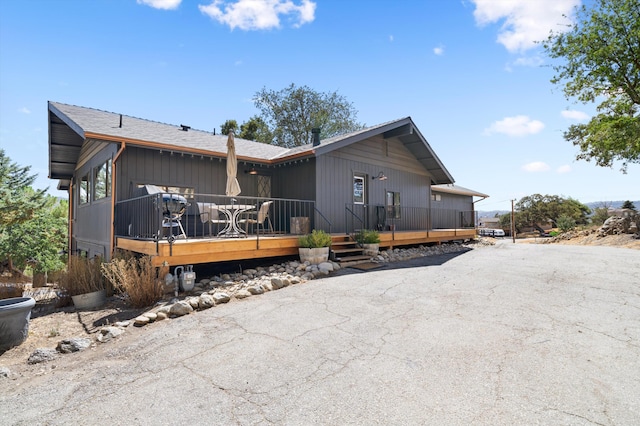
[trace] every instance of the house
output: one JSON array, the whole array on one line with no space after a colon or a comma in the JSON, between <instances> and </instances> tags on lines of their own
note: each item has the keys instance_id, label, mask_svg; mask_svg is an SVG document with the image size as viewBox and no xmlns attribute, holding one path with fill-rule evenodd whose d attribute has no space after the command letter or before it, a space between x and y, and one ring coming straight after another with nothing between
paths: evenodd
<instances>
[{"instance_id":1,"label":"house","mask_svg":"<svg viewBox=\"0 0 640 426\"><path fill-rule=\"evenodd\" d=\"M475 212L475 203L483 200L489 197L489 195L453 184L440 184L431 186L432 227L439 228L451 228L462 224L462 227L473 227L478 221ZM459 220L449 213L452 211L458 211L461 215ZM473 214L469 218L469 212ZM474 197L479 198L474 201Z\"/></svg>"},{"instance_id":2,"label":"house","mask_svg":"<svg viewBox=\"0 0 640 426\"><path fill-rule=\"evenodd\" d=\"M486 195L453 185L454 180L410 117L403 118L324 140L315 132L313 143L291 149L235 138L238 181L242 192L233 198L225 195L227 175L227 136L193 129L187 125L171 125L100 110L54 102L48 102L49 146L49 177L58 181L58 189L69 191L70 211L70 252L109 259L115 247L155 256L155 263L200 263L232 259L293 254L297 244L295 234L321 228L335 235L348 235L358 229L377 229L383 232L381 246L389 246L458 240L473 237L475 223L473 197ZM235 236L250 236L255 238L220 238L219 223L233 219ZM239 207L256 212L269 201L260 224L242 218ZM167 218L164 205L179 198L186 207L175 218ZM222 206L226 216L203 216L203 206Z\"/></svg>"}]
</instances>

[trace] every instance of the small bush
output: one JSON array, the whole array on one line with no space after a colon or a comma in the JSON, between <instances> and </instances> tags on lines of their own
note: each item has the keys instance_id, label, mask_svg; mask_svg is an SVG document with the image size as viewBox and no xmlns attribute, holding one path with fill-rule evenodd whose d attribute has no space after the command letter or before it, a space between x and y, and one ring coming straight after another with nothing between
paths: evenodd
<instances>
[{"instance_id":1,"label":"small bush","mask_svg":"<svg viewBox=\"0 0 640 426\"><path fill-rule=\"evenodd\" d=\"M332 241L330 235L324 231L314 229L311 234L309 234L299 237L299 246L302 248L311 248L330 247Z\"/></svg>"},{"instance_id":2,"label":"small bush","mask_svg":"<svg viewBox=\"0 0 640 426\"><path fill-rule=\"evenodd\" d=\"M375 244L380 243L380 239L379 232L375 230L369 230L363 229L358 232L354 237L356 241L360 244Z\"/></svg>"},{"instance_id":3,"label":"small bush","mask_svg":"<svg viewBox=\"0 0 640 426\"><path fill-rule=\"evenodd\" d=\"M59 287L69 296L73 296L104 290L106 284L101 272L102 261L100 258L88 259L84 257L72 255L74 256L69 256L67 270L60 276Z\"/></svg>"},{"instance_id":4,"label":"small bush","mask_svg":"<svg viewBox=\"0 0 640 426\"><path fill-rule=\"evenodd\" d=\"M127 301L132 307L139 308L149 306L161 299L163 295L163 286L161 281L156 278L156 268L152 266L150 257L145 256L138 259L134 257L122 258L114 258L111 262L102 264L102 272L116 290L120 291L126 294Z\"/></svg>"},{"instance_id":5,"label":"small bush","mask_svg":"<svg viewBox=\"0 0 640 426\"><path fill-rule=\"evenodd\" d=\"M576 226L576 221L572 218L566 215L562 215L558 217L557 222L558 227L562 232L566 232L571 230L575 228Z\"/></svg>"}]
</instances>

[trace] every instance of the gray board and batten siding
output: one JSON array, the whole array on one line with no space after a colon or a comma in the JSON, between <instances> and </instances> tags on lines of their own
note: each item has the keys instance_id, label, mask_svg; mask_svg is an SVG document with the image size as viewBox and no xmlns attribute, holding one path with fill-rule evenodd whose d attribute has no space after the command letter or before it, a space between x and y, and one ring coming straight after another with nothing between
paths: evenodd
<instances>
[{"instance_id":1,"label":"gray board and batten siding","mask_svg":"<svg viewBox=\"0 0 640 426\"><path fill-rule=\"evenodd\" d=\"M352 144L326 154L318 158L316 207L326 216L332 218L334 232L344 232L347 228L345 213L345 207L354 203L353 194L353 183L354 175L365 176L365 203L371 205L385 205L387 191L400 192L402 205L427 208L430 195L430 187L431 177L417 160L409 152L400 141L393 139L385 139L379 135L368 139ZM387 180L372 179L381 172L386 176Z\"/></svg>"},{"instance_id":2,"label":"gray board and batten siding","mask_svg":"<svg viewBox=\"0 0 640 426\"><path fill-rule=\"evenodd\" d=\"M111 205L111 195L97 200L91 199L84 203L80 203L80 185L75 185L73 193L74 200L72 213L73 217L72 229L73 229L72 252L81 252L91 258L99 256L109 260L111 253L110 244L112 203ZM115 156L118 145L89 139L82 147L75 176L78 182L84 175L90 178L89 183L93 186L93 178L92 173L94 169Z\"/></svg>"}]
</instances>

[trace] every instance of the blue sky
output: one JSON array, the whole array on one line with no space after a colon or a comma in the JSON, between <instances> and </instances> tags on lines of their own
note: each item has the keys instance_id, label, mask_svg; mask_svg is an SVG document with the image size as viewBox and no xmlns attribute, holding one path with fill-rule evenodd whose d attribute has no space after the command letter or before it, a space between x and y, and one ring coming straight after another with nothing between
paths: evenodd
<instances>
[{"instance_id":1,"label":"blue sky","mask_svg":"<svg viewBox=\"0 0 640 426\"><path fill-rule=\"evenodd\" d=\"M355 105L359 122L370 126L410 115L459 185L491 195L476 205L478 210L510 209L510 200L537 193L571 197L584 202L640 199L640 165L630 165L627 175L621 173L619 164L610 169L574 159L578 150L561 137L568 125L588 119L595 111L594 105L576 104L564 98L561 88L550 83L553 71L536 41L544 39L551 29L559 30L581 0L350 0L7 0L0 2L0 145L12 160L38 174L37 188L49 187L53 195L67 196L56 189L57 181L48 180L47 100L89 107L209 131L231 118L241 123L258 113L251 99L260 88L279 90L293 83L322 92L337 92Z\"/></svg>"}]
</instances>

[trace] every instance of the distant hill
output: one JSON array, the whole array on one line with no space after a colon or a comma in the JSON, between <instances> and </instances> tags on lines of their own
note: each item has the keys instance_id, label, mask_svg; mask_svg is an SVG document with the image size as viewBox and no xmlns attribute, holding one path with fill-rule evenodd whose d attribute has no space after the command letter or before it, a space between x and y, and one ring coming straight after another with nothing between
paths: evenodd
<instances>
[{"instance_id":1,"label":"distant hill","mask_svg":"<svg viewBox=\"0 0 640 426\"><path fill-rule=\"evenodd\" d=\"M605 207L612 208L619 208L623 205L625 201L624 200L620 201L602 201L587 203L583 203L588 207L593 210L597 208ZM636 210L640 210L640 200L635 201L631 201L636 208Z\"/></svg>"},{"instance_id":2,"label":"distant hill","mask_svg":"<svg viewBox=\"0 0 640 426\"><path fill-rule=\"evenodd\" d=\"M609 208L620 208L624 204L625 200L619 201L600 201L587 203L583 203L587 206L593 211L598 208L605 206ZM498 216L511 212L507 210L503 210L481 211L480 209L477 213L479 218L488 217L492 218L496 217L496 213ZM640 200L635 201L631 201L636 208L636 210L640 210Z\"/></svg>"},{"instance_id":3,"label":"distant hill","mask_svg":"<svg viewBox=\"0 0 640 426\"><path fill-rule=\"evenodd\" d=\"M491 211L477 211L478 215L479 218L487 217L491 218L502 215L508 213L510 213L510 211L504 210L493 210Z\"/></svg>"}]
</instances>

